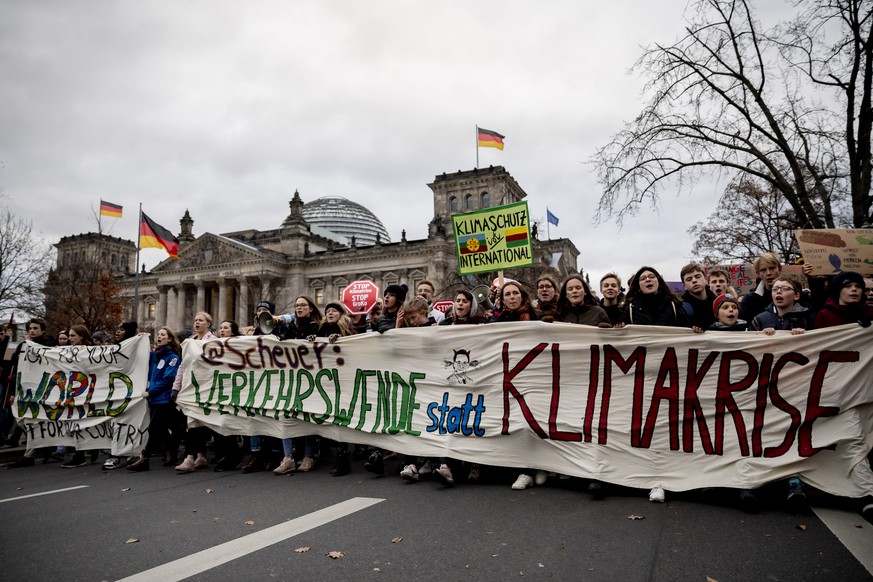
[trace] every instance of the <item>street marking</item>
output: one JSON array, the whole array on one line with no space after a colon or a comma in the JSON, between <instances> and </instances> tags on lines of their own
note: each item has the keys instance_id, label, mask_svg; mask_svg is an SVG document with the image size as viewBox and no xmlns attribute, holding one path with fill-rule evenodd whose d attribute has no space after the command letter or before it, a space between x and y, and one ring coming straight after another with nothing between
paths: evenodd
<instances>
[{"instance_id":1,"label":"street marking","mask_svg":"<svg viewBox=\"0 0 873 582\"><path fill-rule=\"evenodd\" d=\"M90 487L86 485L80 485L61 489L48 491L39 493L30 494L12 498L4 499L0 499L0 503L2 503L30 498L47 495L68 491L73 490L85 488Z\"/></svg>"},{"instance_id":2,"label":"street marking","mask_svg":"<svg viewBox=\"0 0 873 582\"><path fill-rule=\"evenodd\" d=\"M122 579L117 582L150 582L157 580L164 582L175 582L180 581L310 530L384 501L384 499L356 497L334 505L219 545Z\"/></svg>"},{"instance_id":3,"label":"street marking","mask_svg":"<svg viewBox=\"0 0 873 582\"><path fill-rule=\"evenodd\" d=\"M866 569L869 573L873 574L873 527L860 515L856 513L825 508L813 508L815 514ZM856 524L861 524L863 528L857 528Z\"/></svg>"}]
</instances>

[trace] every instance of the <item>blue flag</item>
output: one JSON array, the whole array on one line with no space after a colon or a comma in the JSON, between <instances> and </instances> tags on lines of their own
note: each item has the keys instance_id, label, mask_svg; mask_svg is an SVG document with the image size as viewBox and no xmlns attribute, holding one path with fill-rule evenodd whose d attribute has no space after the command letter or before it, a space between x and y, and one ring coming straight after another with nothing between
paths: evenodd
<instances>
[{"instance_id":1,"label":"blue flag","mask_svg":"<svg viewBox=\"0 0 873 582\"><path fill-rule=\"evenodd\" d=\"M547 207L547 221L551 224L557 226L559 222L559 220Z\"/></svg>"}]
</instances>

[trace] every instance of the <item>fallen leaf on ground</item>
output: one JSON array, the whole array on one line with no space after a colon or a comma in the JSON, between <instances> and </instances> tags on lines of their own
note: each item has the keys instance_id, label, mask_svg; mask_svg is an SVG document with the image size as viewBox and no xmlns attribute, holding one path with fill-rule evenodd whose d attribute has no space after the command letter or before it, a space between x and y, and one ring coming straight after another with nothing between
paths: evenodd
<instances>
[{"instance_id":1,"label":"fallen leaf on ground","mask_svg":"<svg viewBox=\"0 0 873 582\"><path fill-rule=\"evenodd\" d=\"M393 538L391 541L393 543L398 543L402 541L403 539L403 538L398 536L398 537Z\"/></svg>"},{"instance_id":2,"label":"fallen leaf on ground","mask_svg":"<svg viewBox=\"0 0 873 582\"><path fill-rule=\"evenodd\" d=\"M192 509L192 512L196 512L199 510L195 509Z\"/></svg>"},{"instance_id":3,"label":"fallen leaf on ground","mask_svg":"<svg viewBox=\"0 0 873 582\"><path fill-rule=\"evenodd\" d=\"M124 543L127 544L138 543L140 540L137 538L130 538Z\"/></svg>"},{"instance_id":4,"label":"fallen leaf on ground","mask_svg":"<svg viewBox=\"0 0 873 582\"><path fill-rule=\"evenodd\" d=\"M130 491L130 487L126 487L128 488L124 488L120 491L124 492L126 492Z\"/></svg>"},{"instance_id":5,"label":"fallen leaf on ground","mask_svg":"<svg viewBox=\"0 0 873 582\"><path fill-rule=\"evenodd\" d=\"M331 558L332 559L338 559L344 557L345 555L343 552L339 551L331 551L325 554L325 555Z\"/></svg>"},{"instance_id":6,"label":"fallen leaf on ground","mask_svg":"<svg viewBox=\"0 0 873 582\"><path fill-rule=\"evenodd\" d=\"M214 492L214 489L208 488L204 490L206 494L210 494Z\"/></svg>"},{"instance_id":7,"label":"fallen leaf on ground","mask_svg":"<svg viewBox=\"0 0 873 582\"><path fill-rule=\"evenodd\" d=\"M804 531L807 529L807 526L803 524L798 524L797 527L797 529Z\"/></svg>"},{"instance_id":8,"label":"fallen leaf on ground","mask_svg":"<svg viewBox=\"0 0 873 582\"><path fill-rule=\"evenodd\" d=\"M303 546L305 547L300 547L295 549L294 552L297 553L305 553L310 551L312 549L308 546Z\"/></svg>"},{"instance_id":9,"label":"fallen leaf on ground","mask_svg":"<svg viewBox=\"0 0 873 582\"><path fill-rule=\"evenodd\" d=\"M16 491L19 491L25 489L22 487L16 487Z\"/></svg>"},{"instance_id":10,"label":"fallen leaf on ground","mask_svg":"<svg viewBox=\"0 0 873 582\"><path fill-rule=\"evenodd\" d=\"M711 576L706 576L706 582L719 582L715 579L710 577Z\"/></svg>"},{"instance_id":11,"label":"fallen leaf on ground","mask_svg":"<svg viewBox=\"0 0 873 582\"><path fill-rule=\"evenodd\" d=\"M372 571L377 572L381 572L382 570L380 568L376 567L372 569L374 570Z\"/></svg>"},{"instance_id":12,"label":"fallen leaf on ground","mask_svg":"<svg viewBox=\"0 0 873 582\"><path fill-rule=\"evenodd\" d=\"M500 555L498 554L492 554L491 558L492 556L492 558L496 558Z\"/></svg>"},{"instance_id":13,"label":"fallen leaf on ground","mask_svg":"<svg viewBox=\"0 0 873 582\"><path fill-rule=\"evenodd\" d=\"M641 520L645 519L645 516L635 515L636 514L632 514L628 516L627 519L632 520Z\"/></svg>"},{"instance_id":14,"label":"fallen leaf on ground","mask_svg":"<svg viewBox=\"0 0 873 582\"><path fill-rule=\"evenodd\" d=\"M564 540L562 540L560 541L561 549L565 549L565 545Z\"/></svg>"},{"instance_id":15,"label":"fallen leaf on ground","mask_svg":"<svg viewBox=\"0 0 873 582\"><path fill-rule=\"evenodd\" d=\"M246 523L244 524L249 525L253 525L256 523L252 520L248 520L244 522Z\"/></svg>"},{"instance_id":16,"label":"fallen leaf on ground","mask_svg":"<svg viewBox=\"0 0 873 582\"><path fill-rule=\"evenodd\" d=\"M538 563L538 567L543 568L544 568L544 565L542 563Z\"/></svg>"},{"instance_id":17,"label":"fallen leaf on ground","mask_svg":"<svg viewBox=\"0 0 873 582\"><path fill-rule=\"evenodd\" d=\"M178 520L171 520L170 523L172 524L176 524L181 522Z\"/></svg>"},{"instance_id":18,"label":"fallen leaf on ground","mask_svg":"<svg viewBox=\"0 0 873 582\"><path fill-rule=\"evenodd\" d=\"M860 529L864 527L863 526L862 524L855 524L855 527Z\"/></svg>"}]
</instances>

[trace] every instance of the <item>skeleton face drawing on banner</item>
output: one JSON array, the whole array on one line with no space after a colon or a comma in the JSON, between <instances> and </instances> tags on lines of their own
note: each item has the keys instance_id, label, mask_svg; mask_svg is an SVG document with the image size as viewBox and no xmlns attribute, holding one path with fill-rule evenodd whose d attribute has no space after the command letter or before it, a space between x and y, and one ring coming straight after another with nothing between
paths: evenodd
<instances>
[{"instance_id":1,"label":"skeleton face drawing on banner","mask_svg":"<svg viewBox=\"0 0 873 582\"><path fill-rule=\"evenodd\" d=\"M452 372L446 379L451 383L456 384L466 384L474 380L467 375L468 370L479 365L478 360L471 360L471 351L463 349L453 349L453 355L452 360L444 359L444 367L452 367Z\"/></svg>"}]
</instances>

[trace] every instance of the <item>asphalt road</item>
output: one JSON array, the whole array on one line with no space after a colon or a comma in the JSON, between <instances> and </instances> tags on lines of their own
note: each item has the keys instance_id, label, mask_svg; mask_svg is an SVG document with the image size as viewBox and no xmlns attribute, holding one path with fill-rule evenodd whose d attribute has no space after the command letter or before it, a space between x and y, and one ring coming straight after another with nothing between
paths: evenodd
<instances>
[{"instance_id":1,"label":"asphalt road","mask_svg":"<svg viewBox=\"0 0 873 582\"><path fill-rule=\"evenodd\" d=\"M829 497L813 498L816 511L828 517L829 526L816 514L792 515L781 510L774 490L773 507L752 516L734 507L735 494L715 491L668 495L668 504L648 503L645 492L618 490L601 502L592 499L579 481L550 480L545 486L514 492L506 481L445 487L436 482L403 483L394 470L382 478L365 472L360 461L348 477L332 477L322 465L311 473L290 475L219 473L208 470L179 475L155 462L150 472L103 471L99 463L76 469L61 469L59 463L0 471L0 579L12 581L180 580L507 580L511 579L736 581L741 580L872 580L873 526ZM867 566L854 557L847 546L853 547ZM328 552L343 553L334 560Z\"/></svg>"}]
</instances>

